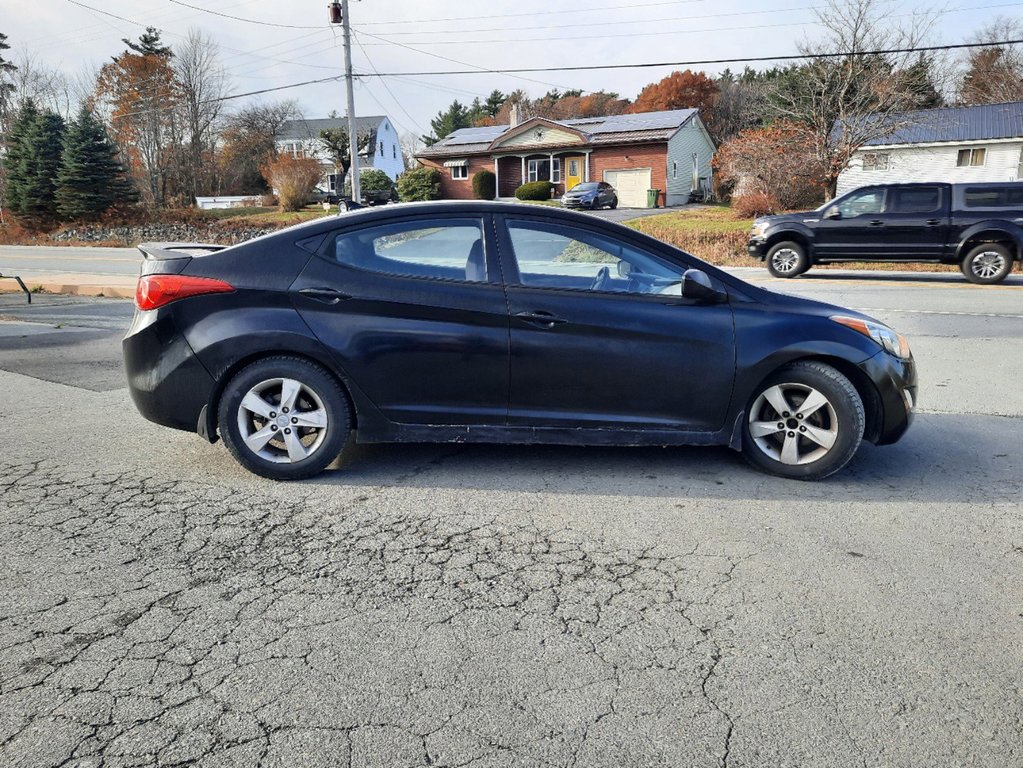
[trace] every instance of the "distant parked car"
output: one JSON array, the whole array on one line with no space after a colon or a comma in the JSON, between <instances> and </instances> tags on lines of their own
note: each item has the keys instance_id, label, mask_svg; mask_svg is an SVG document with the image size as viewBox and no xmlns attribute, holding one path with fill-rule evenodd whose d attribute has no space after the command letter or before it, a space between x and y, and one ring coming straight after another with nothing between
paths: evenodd
<instances>
[{"instance_id":1,"label":"distant parked car","mask_svg":"<svg viewBox=\"0 0 1023 768\"><path fill-rule=\"evenodd\" d=\"M864 440L883 445L898 440L911 423L917 390L915 365L906 340L883 324L851 310L766 291L628 227L555 208L476 201L381 207L325 217L201 256L173 245L146 245L136 297L137 311L123 343L130 392L141 413L153 422L223 440L238 462L255 473L280 480L308 477L330 465L352 433L359 442L486 442L621 445L729 445L762 470L798 480L824 477L844 467Z\"/></svg>"},{"instance_id":2,"label":"distant parked car","mask_svg":"<svg viewBox=\"0 0 1023 768\"><path fill-rule=\"evenodd\" d=\"M608 182L583 182L574 186L563 195L561 199L562 206L568 208L586 208L595 210L605 206L615 209L618 204L617 192Z\"/></svg>"},{"instance_id":3,"label":"distant parked car","mask_svg":"<svg viewBox=\"0 0 1023 768\"><path fill-rule=\"evenodd\" d=\"M851 261L926 262L958 265L967 279L980 285L1001 282L1023 254L1023 183L923 183L880 185L859 188L812 211L761 217L755 220L748 245L749 255L766 261L767 270L775 277L793 278L807 271L812 265Z\"/></svg>"}]
</instances>

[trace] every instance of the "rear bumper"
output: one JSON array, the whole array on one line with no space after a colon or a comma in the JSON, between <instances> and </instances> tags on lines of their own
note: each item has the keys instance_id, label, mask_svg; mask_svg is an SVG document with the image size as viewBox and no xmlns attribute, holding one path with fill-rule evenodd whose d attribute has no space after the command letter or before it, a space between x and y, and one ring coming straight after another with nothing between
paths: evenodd
<instances>
[{"instance_id":1,"label":"rear bumper","mask_svg":"<svg viewBox=\"0 0 1023 768\"><path fill-rule=\"evenodd\" d=\"M130 328L122 343L123 354L130 394L141 415L154 423L195 433L204 406L210 401L214 388L214 379L196 357L189 344L178 331L170 311L165 308L146 312L136 311Z\"/></svg>"},{"instance_id":2,"label":"rear bumper","mask_svg":"<svg viewBox=\"0 0 1023 768\"><path fill-rule=\"evenodd\" d=\"M880 352L859 365L860 369L869 377L876 387L880 398L881 412L877 430L876 445L886 445L898 441L905 433L913 422L918 390L916 366L914 360L903 361L885 352Z\"/></svg>"}]
</instances>

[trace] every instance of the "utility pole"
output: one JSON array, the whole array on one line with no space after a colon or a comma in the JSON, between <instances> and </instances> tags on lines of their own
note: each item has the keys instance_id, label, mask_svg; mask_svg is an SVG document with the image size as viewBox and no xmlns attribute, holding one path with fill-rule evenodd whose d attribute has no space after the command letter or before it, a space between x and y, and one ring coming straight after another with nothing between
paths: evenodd
<instances>
[{"instance_id":1,"label":"utility pole","mask_svg":"<svg viewBox=\"0 0 1023 768\"><path fill-rule=\"evenodd\" d=\"M350 148L350 170L352 186L352 199L357 203L361 202L361 191L358 156L358 144L357 123L354 104L354 89L351 58L351 50L350 27L348 0L340 0L340 20L343 30L343 39L349 140ZM338 23L337 2L335 1L329 6L331 23Z\"/></svg>"}]
</instances>

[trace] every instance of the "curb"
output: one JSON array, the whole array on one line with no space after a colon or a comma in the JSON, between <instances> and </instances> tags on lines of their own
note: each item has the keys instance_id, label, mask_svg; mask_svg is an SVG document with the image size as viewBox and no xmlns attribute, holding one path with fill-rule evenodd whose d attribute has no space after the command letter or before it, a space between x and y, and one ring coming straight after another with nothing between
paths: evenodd
<instances>
[{"instance_id":1,"label":"curb","mask_svg":"<svg viewBox=\"0 0 1023 768\"><path fill-rule=\"evenodd\" d=\"M134 279L131 285L113 285L101 283L75 283L53 282L45 280L41 281L26 279L26 284L33 293L57 294L79 296L118 298L125 299L135 297ZM0 281L0 293L11 293L24 294L17 282L5 279Z\"/></svg>"}]
</instances>

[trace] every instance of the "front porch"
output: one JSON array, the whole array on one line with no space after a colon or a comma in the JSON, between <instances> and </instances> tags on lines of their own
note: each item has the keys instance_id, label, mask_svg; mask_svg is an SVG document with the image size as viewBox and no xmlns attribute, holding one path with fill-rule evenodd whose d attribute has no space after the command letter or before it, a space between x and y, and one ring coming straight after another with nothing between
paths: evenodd
<instances>
[{"instance_id":1,"label":"front porch","mask_svg":"<svg viewBox=\"0 0 1023 768\"><path fill-rule=\"evenodd\" d=\"M550 181L553 185L552 196L560 196L577 184L590 180L590 158L591 150L566 149L544 152L534 152L497 155L493 156L498 198L514 199L515 190L524 183L535 181Z\"/></svg>"}]
</instances>

